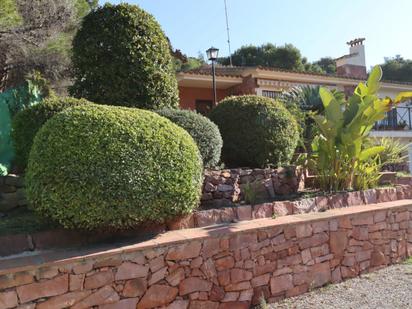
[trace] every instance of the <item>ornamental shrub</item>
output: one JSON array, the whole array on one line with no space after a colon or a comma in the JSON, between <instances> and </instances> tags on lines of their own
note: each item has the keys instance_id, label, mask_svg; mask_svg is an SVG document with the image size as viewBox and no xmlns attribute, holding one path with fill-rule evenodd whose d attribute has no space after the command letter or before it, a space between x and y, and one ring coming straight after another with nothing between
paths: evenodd
<instances>
[{"instance_id":1,"label":"ornamental shrub","mask_svg":"<svg viewBox=\"0 0 412 309\"><path fill-rule=\"evenodd\" d=\"M26 168L29 155L33 142L35 136L37 132L46 121L56 114L67 108L91 103L84 99L77 99L69 97L60 97L52 96L52 97L45 99L40 103L35 105L30 106L18 112L12 120L12 130L11 134L15 153L15 162L19 168L23 170Z\"/></svg>"},{"instance_id":2,"label":"ornamental shrub","mask_svg":"<svg viewBox=\"0 0 412 309\"><path fill-rule=\"evenodd\" d=\"M264 167L268 165L278 166L289 163L291 159L298 142L299 136L297 123L295 119L282 103L269 98L252 95L236 96L229 97L220 102L212 111L210 115L212 121L217 124L222 135L223 141L222 158L225 163L232 167Z\"/></svg>"},{"instance_id":3,"label":"ornamental shrub","mask_svg":"<svg viewBox=\"0 0 412 309\"><path fill-rule=\"evenodd\" d=\"M158 114L167 118L187 131L194 139L200 151L203 161L204 167L211 167L215 166L219 163L222 146L222 138L216 124L215 124L207 118L195 112L188 110L165 109L158 111Z\"/></svg>"},{"instance_id":4,"label":"ornamental shrub","mask_svg":"<svg viewBox=\"0 0 412 309\"><path fill-rule=\"evenodd\" d=\"M123 3L118 5L107 4L91 12L83 19L82 24L73 41L73 53L74 85L69 89L71 94L76 97L81 97L104 104L119 105L149 109L158 109L168 107L178 107L178 90L169 43L160 26L153 16L136 6Z\"/></svg>"},{"instance_id":5,"label":"ornamental shrub","mask_svg":"<svg viewBox=\"0 0 412 309\"><path fill-rule=\"evenodd\" d=\"M143 110L109 106L100 106L95 104L68 109L57 114L45 123L36 136L30 154L26 176L27 196L30 203L37 212L53 219L67 228L80 228L89 229L108 228L119 229L128 228L143 222L161 222L179 215L188 213L198 205L202 181L202 164L200 155L196 144L187 132L170 121L152 112Z\"/></svg>"}]
</instances>

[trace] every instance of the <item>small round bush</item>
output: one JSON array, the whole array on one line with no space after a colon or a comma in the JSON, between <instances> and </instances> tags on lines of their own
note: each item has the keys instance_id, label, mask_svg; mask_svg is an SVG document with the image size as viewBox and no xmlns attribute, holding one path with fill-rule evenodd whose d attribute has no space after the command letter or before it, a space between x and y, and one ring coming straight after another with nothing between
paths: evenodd
<instances>
[{"instance_id":1,"label":"small round bush","mask_svg":"<svg viewBox=\"0 0 412 309\"><path fill-rule=\"evenodd\" d=\"M72 59L74 75L74 85L68 89L73 96L85 98L94 102L111 105L118 105L148 109L159 109L167 107L176 108L179 103L177 83L169 43L159 24L154 17L135 5L123 3L118 5L107 4L94 10L85 17L73 41L73 54Z\"/></svg>"},{"instance_id":2,"label":"small round bush","mask_svg":"<svg viewBox=\"0 0 412 309\"><path fill-rule=\"evenodd\" d=\"M123 229L147 222L161 222L179 215L187 214L198 205L202 181L202 162L197 146L189 134L183 129L155 113L143 110L109 106L92 105L81 106L66 110L54 116L41 128L35 138L30 155L26 176L27 196L30 203L37 212L53 219L68 228L98 229L103 228Z\"/></svg>"},{"instance_id":3,"label":"small round bush","mask_svg":"<svg viewBox=\"0 0 412 309\"><path fill-rule=\"evenodd\" d=\"M29 107L18 112L13 119L12 124L12 134L11 132L15 154L15 162L21 171L26 168L29 155L34 138L37 132L46 121L56 114L68 108L81 105L90 104L89 101L82 99L77 99L69 97L58 97L54 96L44 100L40 103Z\"/></svg>"},{"instance_id":4,"label":"small round bush","mask_svg":"<svg viewBox=\"0 0 412 309\"><path fill-rule=\"evenodd\" d=\"M216 124L215 124L207 118L195 112L188 110L165 109L158 111L158 114L167 118L187 131L194 139L200 151L203 161L204 167L211 167L215 166L219 163L222 146L222 137Z\"/></svg>"},{"instance_id":5,"label":"small round bush","mask_svg":"<svg viewBox=\"0 0 412 309\"><path fill-rule=\"evenodd\" d=\"M296 120L284 106L282 103L266 97L251 95L229 97L220 102L210 115L211 120L217 124L222 135L223 141L222 160L228 165L232 167L264 167L268 165L278 166L289 163L291 159L298 142L299 134Z\"/></svg>"}]
</instances>

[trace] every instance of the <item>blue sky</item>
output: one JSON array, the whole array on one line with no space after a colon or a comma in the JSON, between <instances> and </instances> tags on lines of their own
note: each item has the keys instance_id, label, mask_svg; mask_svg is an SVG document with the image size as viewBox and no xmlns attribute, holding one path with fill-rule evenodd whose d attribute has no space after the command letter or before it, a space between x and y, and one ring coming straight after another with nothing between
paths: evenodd
<instances>
[{"instance_id":1,"label":"blue sky","mask_svg":"<svg viewBox=\"0 0 412 309\"><path fill-rule=\"evenodd\" d=\"M393 56L399 54L405 58L412 58L412 41L411 37L412 21L412 0L248 0L227 0L231 33L232 51L245 44L259 44L270 42L280 46L290 42L301 50L302 55L313 61L325 56L338 57L349 52L345 42L357 37L365 37L367 67L381 63L384 57ZM135 0L123 1L111 0L112 3L126 2L136 4L155 16L170 39L174 47L191 56L196 56L212 45L218 47L222 56L228 55L224 6L224 0Z\"/></svg>"}]
</instances>

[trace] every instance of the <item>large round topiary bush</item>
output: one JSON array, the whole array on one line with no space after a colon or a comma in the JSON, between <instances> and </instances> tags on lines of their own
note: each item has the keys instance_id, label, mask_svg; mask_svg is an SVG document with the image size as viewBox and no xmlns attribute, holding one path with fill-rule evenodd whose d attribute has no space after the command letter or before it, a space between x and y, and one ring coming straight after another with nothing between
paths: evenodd
<instances>
[{"instance_id":1,"label":"large round topiary bush","mask_svg":"<svg viewBox=\"0 0 412 309\"><path fill-rule=\"evenodd\" d=\"M215 166L219 163L222 146L222 137L216 124L215 124L207 118L195 112L188 110L165 109L158 111L158 114L167 118L187 131L194 139L200 151L203 161L204 167L211 167Z\"/></svg>"},{"instance_id":2,"label":"large round topiary bush","mask_svg":"<svg viewBox=\"0 0 412 309\"><path fill-rule=\"evenodd\" d=\"M68 108L81 105L90 104L90 102L84 99L77 99L69 97L58 97L54 96L43 100L41 103L29 107L18 112L12 120L12 130L11 134L15 153L15 162L20 169L24 170L26 167L29 155L34 138L37 132L46 121L56 114Z\"/></svg>"},{"instance_id":3,"label":"large round topiary bush","mask_svg":"<svg viewBox=\"0 0 412 309\"><path fill-rule=\"evenodd\" d=\"M177 107L179 102L177 85L169 43L160 26L153 16L136 6L123 3L118 5L107 4L91 12L83 20L81 26L73 41L73 54L72 59L75 79L73 86L69 89L71 94L76 97L82 97L98 103L113 105L119 105L149 109L158 109L166 107Z\"/></svg>"},{"instance_id":4,"label":"large round topiary bush","mask_svg":"<svg viewBox=\"0 0 412 309\"><path fill-rule=\"evenodd\" d=\"M135 109L108 106L91 105L72 108L55 115L38 131L30 155L26 176L27 196L32 207L41 214L51 218L68 228L83 228L87 229L106 228L123 229L144 222L160 222L176 216L188 213L198 205L202 181L202 162L197 146L189 134L183 129L153 112Z\"/></svg>"},{"instance_id":5,"label":"large round topiary bush","mask_svg":"<svg viewBox=\"0 0 412 309\"><path fill-rule=\"evenodd\" d=\"M287 110L282 103L269 98L251 95L245 96L237 96L229 97L220 102L212 111L210 115L211 120L217 124L222 135L223 141L222 160L228 165L232 167L264 167L268 165L278 166L289 163L292 156L297 145L299 137L297 123L293 116Z\"/></svg>"}]
</instances>

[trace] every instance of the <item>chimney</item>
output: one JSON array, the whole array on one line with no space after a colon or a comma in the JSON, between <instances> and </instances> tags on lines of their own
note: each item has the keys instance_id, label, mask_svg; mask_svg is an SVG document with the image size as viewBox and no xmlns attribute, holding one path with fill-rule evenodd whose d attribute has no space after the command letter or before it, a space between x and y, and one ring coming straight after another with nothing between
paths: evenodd
<instances>
[{"instance_id":1,"label":"chimney","mask_svg":"<svg viewBox=\"0 0 412 309\"><path fill-rule=\"evenodd\" d=\"M365 56L365 47L363 44L364 38L358 38L346 43L350 46L349 54L336 59L337 75L340 76L350 77L362 79L367 79L366 65Z\"/></svg>"}]
</instances>

